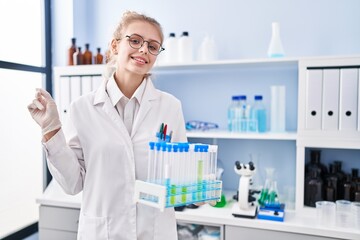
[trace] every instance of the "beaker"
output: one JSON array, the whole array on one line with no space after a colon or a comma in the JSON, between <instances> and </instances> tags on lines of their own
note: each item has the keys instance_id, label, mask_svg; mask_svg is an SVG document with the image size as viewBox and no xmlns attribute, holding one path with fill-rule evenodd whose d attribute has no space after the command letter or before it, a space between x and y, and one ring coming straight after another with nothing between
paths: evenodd
<instances>
[{"instance_id":1,"label":"beaker","mask_svg":"<svg viewBox=\"0 0 360 240\"><path fill-rule=\"evenodd\" d=\"M264 206L268 201L269 196L271 187L273 189L274 189L273 182L275 169L273 168L267 168L265 169L266 173L266 177L265 184L261 191L259 200L258 201L260 205ZM277 186L276 187L277 189Z\"/></svg>"}]
</instances>

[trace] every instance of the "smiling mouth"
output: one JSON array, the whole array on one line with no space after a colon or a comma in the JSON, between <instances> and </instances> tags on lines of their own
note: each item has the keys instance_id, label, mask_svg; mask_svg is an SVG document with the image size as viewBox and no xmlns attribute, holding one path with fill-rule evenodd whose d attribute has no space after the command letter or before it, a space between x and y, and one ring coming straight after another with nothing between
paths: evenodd
<instances>
[{"instance_id":1,"label":"smiling mouth","mask_svg":"<svg viewBox=\"0 0 360 240\"><path fill-rule=\"evenodd\" d=\"M130 57L137 62L144 64L145 64L149 63L143 59L135 57Z\"/></svg>"}]
</instances>

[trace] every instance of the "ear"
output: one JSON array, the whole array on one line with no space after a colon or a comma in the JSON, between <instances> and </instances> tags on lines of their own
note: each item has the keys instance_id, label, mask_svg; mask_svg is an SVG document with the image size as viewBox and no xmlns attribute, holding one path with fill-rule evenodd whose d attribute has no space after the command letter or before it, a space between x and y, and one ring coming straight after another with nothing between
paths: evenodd
<instances>
[{"instance_id":1,"label":"ear","mask_svg":"<svg viewBox=\"0 0 360 240\"><path fill-rule=\"evenodd\" d=\"M116 55L118 52L117 47L118 49L118 40L114 39L112 39L110 46L111 44L111 51L114 52L112 53Z\"/></svg>"}]
</instances>

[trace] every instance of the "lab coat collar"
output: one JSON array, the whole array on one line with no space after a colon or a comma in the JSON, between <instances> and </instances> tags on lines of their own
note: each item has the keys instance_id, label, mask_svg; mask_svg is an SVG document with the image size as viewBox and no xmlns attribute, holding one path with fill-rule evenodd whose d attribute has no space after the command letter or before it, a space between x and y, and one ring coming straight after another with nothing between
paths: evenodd
<instances>
[{"instance_id":1,"label":"lab coat collar","mask_svg":"<svg viewBox=\"0 0 360 240\"><path fill-rule=\"evenodd\" d=\"M143 96L142 102L145 101L143 102L154 100L160 96L159 92L157 90L154 86L150 77L147 78L143 80L146 81L146 85L145 90ZM108 95L106 92L106 86L109 80L109 78L104 78L100 86L96 91L94 100L93 105L96 105L100 103L104 103L109 96Z\"/></svg>"},{"instance_id":2,"label":"lab coat collar","mask_svg":"<svg viewBox=\"0 0 360 240\"><path fill-rule=\"evenodd\" d=\"M145 92L144 90L143 96L139 110L139 111L135 120L133 124L133 126L131 134L131 138L135 135L139 126L143 121L145 117L151 108L152 104L152 101L156 101L155 100L160 98L160 93L154 86L150 78L149 77L143 80L146 81ZM107 101L111 102L109 97L106 91L106 87L107 83L109 80L109 78L104 78L103 82L97 90L95 94L93 105L104 103ZM112 112L116 112L115 108L111 111Z\"/></svg>"}]
</instances>

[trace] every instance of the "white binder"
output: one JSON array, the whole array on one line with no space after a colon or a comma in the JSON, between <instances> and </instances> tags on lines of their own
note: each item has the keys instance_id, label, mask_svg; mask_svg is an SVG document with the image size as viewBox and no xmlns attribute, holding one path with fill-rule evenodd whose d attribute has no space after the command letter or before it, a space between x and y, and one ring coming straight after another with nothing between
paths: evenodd
<instances>
[{"instance_id":1,"label":"white binder","mask_svg":"<svg viewBox=\"0 0 360 240\"><path fill-rule=\"evenodd\" d=\"M340 76L340 69L323 69L323 91L322 104L323 102L322 109L322 130L339 130L339 98Z\"/></svg>"},{"instance_id":2,"label":"white binder","mask_svg":"<svg viewBox=\"0 0 360 240\"><path fill-rule=\"evenodd\" d=\"M310 130L321 130L322 96L323 70L317 69L307 70L306 85L306 100L305 129Z\"/></svg>"},{"instance_id":3,"label":"white binder","mask_svg":"<svg viewBox=\"0 0 360 240\"><path fill-rule=\"evenodd\" d=\"M357 130L358 106L358 78L359 71L355 68L345 68L340 70L340 110L339 114L340 118L339 122L340 126L340 130Z\"/></svg>"},{"instance_id":4,"label":"white binder","mask_svg":"<svg viewBox=\"0 0 360 240\"><path fill-rule=\"evenodd\" d=\"M79 97L81 96L81 81L80 76L74 76L70 78L70 92L71 94L70 103L75 100Z\"/></svg>"},{"instance_id":5,"label":"white binder","mask_svg":"<svg viewBox=\"0 0 360 240\"><path fill-rule=\"evenodd\" d=\"M103 77L101 76L92 76L92 90L96 90L100 85L103 79Z\"/></svg>"},{"instance_id":6,"label":"white binder","mask_svg":"<svg viewBox=\"0 0 360 240\"><path fill-rule=\"evenodd\" d=\"M92 80L91 76L84 76L82 77L81 78L82 92L82 96L84 94L86 94L92 91Z\"/></svg>"},{"instance_id":7,"label":"white binder","mask_svg":"<svg viewBox=\"0 0 360 240\"><path fill-rule=\"evenodd\" d=\"M60 77L59 82L60 80L60 102L59 106L61 121L64 125L67 121L67 118L69 111L71 95L70 94L70 77Z\"/></svg>"}]
</instances>

